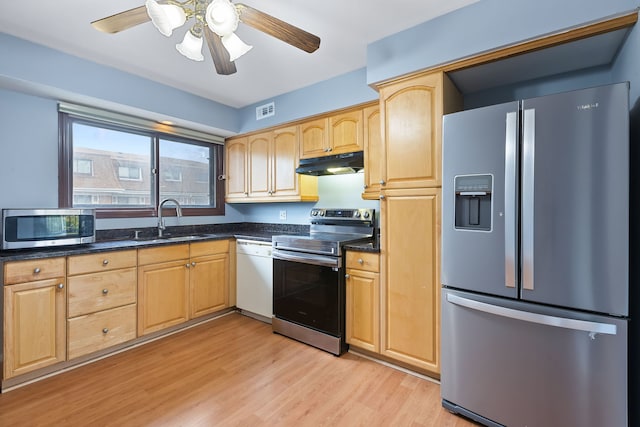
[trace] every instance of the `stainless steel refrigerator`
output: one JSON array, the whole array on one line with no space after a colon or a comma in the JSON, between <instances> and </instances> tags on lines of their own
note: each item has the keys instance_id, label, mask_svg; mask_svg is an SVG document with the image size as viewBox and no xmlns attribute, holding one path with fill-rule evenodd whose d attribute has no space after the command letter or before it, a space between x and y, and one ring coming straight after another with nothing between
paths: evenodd
<instances>
[{"instance_id":1,"label":"stainless steel refrigerator","mask_svg":"<svg viewBox=\"0 0 640 427\"><path fill-rule=\"evenodd\" d=\"M628 82L524 100L446 115L443 120L442 317L442 348L441 393L444 407L489 426L593 427L628 426L629 221L629 91Z\"/></svg>"}]
</instances>

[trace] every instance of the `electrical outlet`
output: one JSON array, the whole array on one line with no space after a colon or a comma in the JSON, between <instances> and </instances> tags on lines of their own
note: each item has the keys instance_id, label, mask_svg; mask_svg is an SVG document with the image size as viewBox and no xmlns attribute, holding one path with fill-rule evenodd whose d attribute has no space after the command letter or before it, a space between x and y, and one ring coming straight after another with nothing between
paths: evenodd
<instances>
[{"instance_id":1,"label":"electrical outlet","mask_svg":"<svg viewBox=\"0 0 640 427\"><path fill-rule=\"evenodd\" d=\"M287 216L287 214L286 210L281 210L279 214L280 221L281 220L286 220Z\"/></svg>"}]
</instances>

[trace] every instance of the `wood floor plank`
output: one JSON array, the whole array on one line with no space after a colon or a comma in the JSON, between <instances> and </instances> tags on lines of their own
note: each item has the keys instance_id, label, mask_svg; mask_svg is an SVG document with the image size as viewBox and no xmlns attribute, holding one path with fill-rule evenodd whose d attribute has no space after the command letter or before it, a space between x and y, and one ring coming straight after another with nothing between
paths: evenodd
<instances>
[{"instance_id":1,"label":"wood floor plank","mask_svg":"<svg viewBox=\"0 0 640 427\"><path fill-rule=\"evenodd\" d=\"M168 337L0 395L0 426L182 426L186 427L213 426L389 426L460 427L477 425L442 409L440 404L439 385L351 354L338 357L272 333L270 325L234 313Z\"/></svg>"}]
</instances>

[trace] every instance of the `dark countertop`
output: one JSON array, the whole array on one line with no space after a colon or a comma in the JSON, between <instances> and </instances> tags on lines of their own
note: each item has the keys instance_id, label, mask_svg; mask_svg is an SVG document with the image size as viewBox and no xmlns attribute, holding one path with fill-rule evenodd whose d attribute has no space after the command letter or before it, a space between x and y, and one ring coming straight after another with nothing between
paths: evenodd
<instances>
[{"instance_id":1,"label":"dark countertop","mask_svg":"<svg viewBox=\"0 0 640 427\"><path fill-rule=\"evenodd\" d=\"M217 230L213 230L209 226L206 231L219 231L217 232L202 232L192 227L183 229L175 228L168 230L164 238L157 238L147 232L140 233L143 237L135 240L131 231L126 231L111 230L101 233L103 240L95 243L73 246L49 248L9 250L0 251L0 262L59 257L105 252L115 250L133 249L211 240L236 239L243 239L270 242L274 235L291 234L308 234L308 226L261 224L250 223L246 224L225 225ZM369 242L362 242L345 245L345 250L379 253L379 240Z\"/></svg>"},{"instance_id":2,"label":"dark countertop","mask_svg":"<svg viewBox=\"0 0 640 427\"><path fill-rule=\"evenodd\" d=\"M349 244L345 245L344 249L348 251L354 251L365 252L378 253L380 252L379 241L375 240L370 242L364 242Z\"/></svg>"}]
</instances>

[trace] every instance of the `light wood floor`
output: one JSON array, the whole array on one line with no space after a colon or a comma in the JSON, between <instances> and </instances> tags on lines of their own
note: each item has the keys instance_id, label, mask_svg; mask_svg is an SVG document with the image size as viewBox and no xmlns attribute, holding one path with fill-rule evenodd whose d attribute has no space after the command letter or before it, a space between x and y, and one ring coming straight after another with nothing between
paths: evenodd
<instances>
[{"instance_id":1,"label":"light wood floor","mask_svg":"<svg viewBox=\"0 0 640 427\"><path fill-rule=\"evenodd\" d=\"M235 313L172 336L12 391L0 395L0 426L267 426L438 426L459 427L476 425L441 408L438 385L351 354L338 357L272 333L270 325Z\"/></svg>"}]
</instances>

